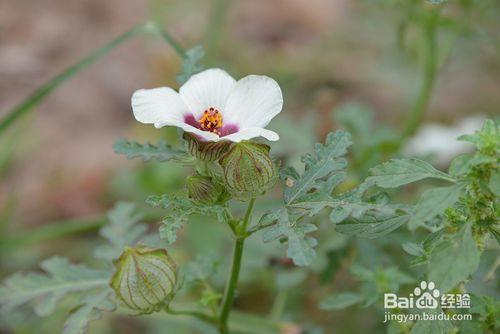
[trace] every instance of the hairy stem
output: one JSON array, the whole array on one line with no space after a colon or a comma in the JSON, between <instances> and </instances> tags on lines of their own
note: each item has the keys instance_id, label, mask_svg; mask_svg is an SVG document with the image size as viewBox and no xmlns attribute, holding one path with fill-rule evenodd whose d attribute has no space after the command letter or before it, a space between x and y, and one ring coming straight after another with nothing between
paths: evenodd
<instances>
[{"instance_id":1,"label":"hairy stem","mask_svg":"<svg viewBox=\"0 0 500 334\"><path fill-rule=\"evenodd\" d=\"M184 57L184 49L165 31L156 24L152 22L148 22L138 25L127 31L100 48L95 50L87 56L75 64L67 68L37 89L26 99L6 113L6 116L0 120L0 134L6 130L13 123L22 116L28 113L48 96L53 91L64 82L106 55L111 51L126 41L140 33L150 33L161 37L182 57Z\"/></svg>"},{"instance_id":2,"label":"hairy stem","mask_svg":"<svg viewBox=\"0 0 500 334\"><path fill-rule=\"evenodd\" d=\"M230 274L226 287L225 292L220 311L219 318L219 330L221 334L227 334L228 330L227 323L233 301L236 288L238 281L244 245L244 242L247 236L247 226L250 219L253 208L255 202L255 198L252 198L249 203L240 229L237 229L235 236L236 237Z\"/></svg>"},{"instance_id":3,"label":"hairy stem","mask_svg":"<svg viewBox=\"0 0 500 334\"><path fill-rule=\"evenodd\" d=\"M416 131L420 125L423 119L423 115L429 104L435 84L438 66L437 47L437 26L439 18L439 11L435 10L430 13L428 20L424 24L423 28L424 32L423 70L423 76L421 85L415 102L410 112L409 118L406 122L402 140L405 140L412 136Z\"/></svg>"}]
</instances>

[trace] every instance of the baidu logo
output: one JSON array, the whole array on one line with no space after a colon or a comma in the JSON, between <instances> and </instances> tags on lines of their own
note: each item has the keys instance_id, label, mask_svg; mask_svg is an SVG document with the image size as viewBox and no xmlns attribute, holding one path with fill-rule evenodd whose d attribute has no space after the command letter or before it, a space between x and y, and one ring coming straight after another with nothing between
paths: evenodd
<instances>
[{"instance_id":1,"label":"baidu logo","mask_svg":"<svg viewBox=\"0 0 500 334\"><path fill-rule=\"evenodd\" d=\"M394 293L384 293L384 308L389 309L399 308L402 309L411 309L415 308L419 309L456 308L470 308L470 294L442 294L437 288L434 282L421 281L419 285L414 288L413 292L407 297L401 297Z\"/></svg>"}]
</instances>

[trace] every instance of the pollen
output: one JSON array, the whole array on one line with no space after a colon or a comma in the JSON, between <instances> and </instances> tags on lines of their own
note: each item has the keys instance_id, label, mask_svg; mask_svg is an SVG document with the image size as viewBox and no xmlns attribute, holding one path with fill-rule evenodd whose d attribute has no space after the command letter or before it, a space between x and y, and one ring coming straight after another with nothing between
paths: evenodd
<instances>
[{"instance_id":1,"label":"pollen","mask_svg":"<svg viewBox=\"0 0 500 334\"><path fill-rule=\"evenodd\" d=\"M221 112L215 108L211 107L205 110L202 116L198 121L202 130L212 132L216 134L220 135L220 130L223 125L223 120Z\"/></svg>"}]
</instances>

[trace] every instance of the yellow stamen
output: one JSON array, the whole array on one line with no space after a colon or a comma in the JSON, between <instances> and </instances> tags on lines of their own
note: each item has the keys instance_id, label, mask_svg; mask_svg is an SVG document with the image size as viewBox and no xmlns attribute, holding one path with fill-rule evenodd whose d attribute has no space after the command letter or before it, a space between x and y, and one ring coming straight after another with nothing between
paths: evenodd
<instances>
[{"instance_id":1,"label":"yellow stamen","mask_svg":"<svg viewBox=\"0 0 500 334\"><path fill-rule=\"evenodd\" d=\"M202 130L212 132L220 135L220 129L223 125L223 120L221 112L215 108L211 107L209 109L205 110L202 116L198 121Z\"/></svg>"}]
</instances>

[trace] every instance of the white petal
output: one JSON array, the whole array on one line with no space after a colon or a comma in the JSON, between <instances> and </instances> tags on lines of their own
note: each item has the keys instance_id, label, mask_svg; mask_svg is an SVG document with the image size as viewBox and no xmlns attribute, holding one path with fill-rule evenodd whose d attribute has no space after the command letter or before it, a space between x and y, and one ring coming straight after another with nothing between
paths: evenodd
<instances>
[{"instance_id":1,"label":"white petal","mask_svg":"<svg viewBox=\"0 0 500 334\"><path fill-rule=\"evenodd\" d=\"M237 132L227 136L219 138L222 140L227 140L235 142L239 142L245 140L251 139L257 137L263 137L271 141L275 141L279 140L279 136L276 132L262 128L256 127L252 127L248 128L244 128Z\"/></svg>"},{"instance_id":2,"label":"white petal","mask_svg":"<svg viewBox=\"0 0 500 334\"><path fill-rule=\"evenodd\" d=\"M218 141L220 137L216 134L211 132L205 131L203 131L192 126L188 124L183 121L177 121L171 120L173 121L168 121L160 123L155 124L155 127L160 128L166 126L173 126L178 127L184 130L184 131L192 133L198 136L207 141Z\"/></svg>"},{"instance_id":3,"label":"white petal","mask_svg":"<svg viewBox=\"0 0 500 334\"><path fill-rule=\"evenodd\" d=\"M166 87L150 89L142 89L134 92L131 102L134 116L140 122L149 124L150 122L156 124L168 121L184 121L184 115L189 114L190 111L177 92L170 88Z\"/></svg>"},{"instance_id":4,"label":"white petal","mask_svg":"<svg viewBox=\"0 0 500 334\"><path fill-rule=\"evenodd\" d=\"M227 101L223 114L225 124L232 123L237 124L240 128L253 127L265 127L271 120L275 116L282 110L283 100L281 89L275 80L266 76L254 75L250 75L243 78L237 82Z\"/></svg>"},{"instance_id":5,"label":"white petal","mask_svg":"<svg viewBox=\"0 0 500 334\"><path fill-rule=\"evenodd\" d=\"M179 93L192 112L196 119L200 117L204 110L211 107L218 108L221 112L224 110L228 97L232 90L236 82L228 73L223 70L216 68L212 69L209 69L194 75L180 88Z\"/></svg>"}]
</instances>

